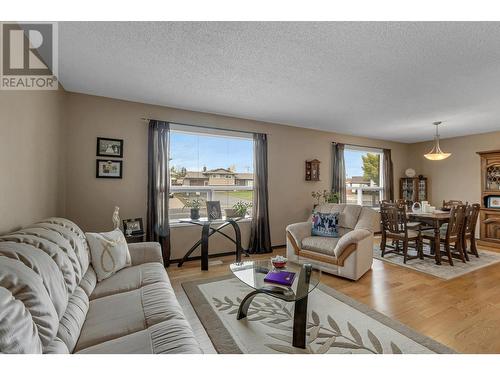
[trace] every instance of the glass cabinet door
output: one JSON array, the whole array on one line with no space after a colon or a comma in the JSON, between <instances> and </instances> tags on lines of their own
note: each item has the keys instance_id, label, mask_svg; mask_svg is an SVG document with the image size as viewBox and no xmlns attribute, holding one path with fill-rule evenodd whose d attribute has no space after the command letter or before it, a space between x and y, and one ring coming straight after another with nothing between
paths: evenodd
<instances>
[{"instance_id":1,"label":"glass cabinet door","mask_svg":"<svg viewBox=\"0 0 500 375\"><path fill-rule=\"evenodd\" d=\"M485 186L487 190L494 191L500 190L500 164L494 164L489 166L488 166L486 170L486 176Z\"/></svg>"},{"instance_id":2,"label":"glass cabinet door","mask_svg":"<svg viewBox=\"0 0 500 375\"><path fill-rule=\"evenodd\" d=\"M423 201L427 200L427 184L425 179L422 179L418 181L419 188L418 189L418 201Z\"/></svg>"}]
</instances>

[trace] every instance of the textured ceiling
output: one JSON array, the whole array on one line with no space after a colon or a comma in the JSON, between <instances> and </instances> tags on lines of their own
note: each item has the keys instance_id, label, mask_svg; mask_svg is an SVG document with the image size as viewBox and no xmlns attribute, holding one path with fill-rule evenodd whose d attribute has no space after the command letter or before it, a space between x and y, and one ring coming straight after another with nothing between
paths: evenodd
<instances>
[{"instance_id":1,"label":"textured ceiling","mask_svg":"<svg viewBox=\"0 0 500 375\"><path fill-rule=\"evenodd\" d=\"M397 141L412 142L431 139L434 131L432 121L443 120L442 136L447 137L500 130L500 23L430 22L253 22L66 22L59 25L60 60L59 73L63 86L70 91L233 116Z\"/></svg>"}]
</instances>

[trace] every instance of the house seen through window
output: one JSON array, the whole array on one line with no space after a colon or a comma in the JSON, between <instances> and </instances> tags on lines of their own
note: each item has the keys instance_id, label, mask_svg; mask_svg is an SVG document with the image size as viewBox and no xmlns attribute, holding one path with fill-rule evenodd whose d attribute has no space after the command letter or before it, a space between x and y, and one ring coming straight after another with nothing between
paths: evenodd
<instances>
[{"instance_id":1,"label":"house seen through window","mask_svg":"<svg viewBox=\"0 0 500 375\"><path fill-rule=\"evenodd\" d=\"M352 146L346 146L344 152L346 176L346 193L347 203L351 204L355 204L372 207L378 207L382 199L383 191L383 172L382 174L383 151L381 150L364 148Z\"/></svg>"},{"instance_id":2,"label":"house seen through window","mask_svg":"<svg viewBox=\"0 0 500 375\"><path fill-rule=\"evenodd\" d=\"M195 199L201 200L200 217L207 217L206 201L220 201L222 214L224 217L224 210L233 207L237 202L252 203L253 197L253 140L251 134L189 127L178 125L172 125L170 135L170 183L169 220L173 221L190 216L190 210L185 204ZM249 211L250 215L252 211L250 207Z\"/></svg>"}]
</instances>

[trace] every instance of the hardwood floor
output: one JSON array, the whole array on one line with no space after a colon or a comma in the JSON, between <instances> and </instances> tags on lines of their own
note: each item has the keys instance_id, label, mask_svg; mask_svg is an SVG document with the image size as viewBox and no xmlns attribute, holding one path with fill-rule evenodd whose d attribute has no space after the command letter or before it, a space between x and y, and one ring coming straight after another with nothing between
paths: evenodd
<instances>
[{"instance_id":1,"label":"hardwood floor","mask_svg":"<svg viewBox=\"0 0 500 375\"><path fill-rule=\"evenodd\" d=\"M483 268L458 278L447 281L402 267L390 264L374 259L372 270L356 282L343 279L323 273L321 282L369 306L378 311L407 325L420 333L428 336L461 353L500 353L500 277L500 263ZM199 261L188 262L180 269L174 264L167 269L175 291L190 323L205 353L215 353L210 340L191 306L181 286L183 282L229 274L228 265L234 261L233 256L211 259L210 267L209 271L201 271ZM285 248L274 250L274 254L285 254ZM271 254L266 254L252 258L268 258Z\"/></svg>"}]
</instances>

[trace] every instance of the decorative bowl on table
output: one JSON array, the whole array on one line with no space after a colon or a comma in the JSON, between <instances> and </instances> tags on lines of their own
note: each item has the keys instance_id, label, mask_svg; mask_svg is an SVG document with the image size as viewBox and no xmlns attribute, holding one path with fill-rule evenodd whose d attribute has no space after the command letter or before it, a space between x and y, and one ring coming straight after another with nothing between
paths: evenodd
<instances>
[{"instance_id":1,"label":"decorative bowl on table","mask_svg":"<svg viewBox=\"0 0 500 375\"><path fill-rule=\"evenodd\" d=\"M279 255L271 258L271 262L274 268L279 269L283 268L286 266L287 262L287 258Z\"/></svg>"}]
</instances>

